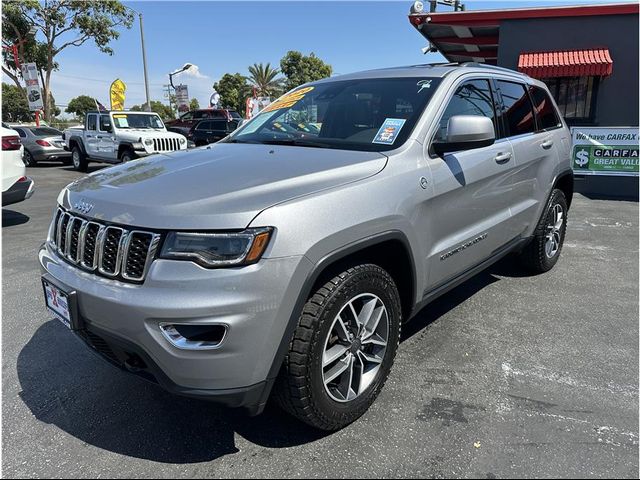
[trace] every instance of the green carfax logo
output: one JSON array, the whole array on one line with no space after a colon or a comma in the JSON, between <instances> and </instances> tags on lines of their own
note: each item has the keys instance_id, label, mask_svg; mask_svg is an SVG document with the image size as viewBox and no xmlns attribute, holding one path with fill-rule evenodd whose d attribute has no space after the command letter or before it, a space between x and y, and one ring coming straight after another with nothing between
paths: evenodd
<instances>
[{"instance_id":1,"label":"green carfax logo","mask_svg":"<svg viewBox=\"0 0 640 480\"><path fill-rule=\"evenodd\" d=\"M638 145L620 145L610 146L576 145L573 150L573 164L575 169L580 170L605 171L632 172L639 172Z\"/></svg>"}]
</instances>

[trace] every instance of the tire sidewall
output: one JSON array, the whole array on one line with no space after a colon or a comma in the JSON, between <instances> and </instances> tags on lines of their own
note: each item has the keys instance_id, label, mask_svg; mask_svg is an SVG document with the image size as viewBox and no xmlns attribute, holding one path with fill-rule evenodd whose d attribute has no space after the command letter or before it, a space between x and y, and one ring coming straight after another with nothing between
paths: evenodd
<instances>
[{"instance_id":1,"label":"tire sidewall","mask_svg":"<svg viewBox=\"0 0 640 480\"><path fill-rule=\"evenodd\" d=\"M135 157L131 151L129 150L125 150L122 154L120 158L122 163L125 163L131 161L135 159Z\"/></svg>"},{"instance_id":2,"label":"tire sidewall","mask_svg":"<svg viewBox=\"0 0 640 480\"><path fill-rule=\"evenodd\" d=\"M71 161L74 169L80 171L82 168L83 161L82 160L82 153L78 147L77 146L72 149L72 156Z\"/></svg>"},{"instance_id":3,"label":"tire sidewall","mask_svg":"<svg viewBox=\"0 0 640 480\"><path fill-rule=\"evenodd\" d=\"M538 233L538 253L544 270L550 270L557 262L561 254L566 233L568 214L568 209L566 199L563 192L559 190L554 190L545 213L543 222ZM560 244L558 250L552 258L548 257L545 248L547 227L553 222L554 214L554 209L556 205L560 205L563 211L563 223L560 232Z\"/></svg>"},{"instance_id":4,"label":"tire sidewall","mask_svg":"<svg viewBox=\"0 0 640 480\"><path fill-rule=\"evenodd\" d=\"M327 419L329 423L346 423L356 419L366 411L376 398L385 382L393 364L399 341L401 317L401 312L399 296L397 289L390 276L383 270L378 267L371 265L348 278L327 300L322 309L320 325L316 332L312 346L308 368L312 402L317 412ZM365 392L350 402L338 402L332 399L326 391L324 385L322 371L322 360L326 341L335 318L349 300L362 293L369 293L378 296L385 305L389 319L389 334L387 347L382 365L377 374L375 379Z\"/></svg>"}]
</instances>

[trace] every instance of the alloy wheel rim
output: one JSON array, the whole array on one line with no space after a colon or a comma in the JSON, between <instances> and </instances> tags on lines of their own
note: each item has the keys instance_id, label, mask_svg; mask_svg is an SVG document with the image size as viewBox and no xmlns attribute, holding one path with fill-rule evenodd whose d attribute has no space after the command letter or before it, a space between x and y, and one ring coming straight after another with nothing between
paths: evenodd
<instances>
[{"instance_id":1,"label":"alloy wheel rim","mask_svg":"<svg viewBox=\"0 0 640 480\"><path fill-rule=\"evenodd\" d=\"M333 321L324 345L322 361L322 374L325 390L331 399L341 403L349 402L361 396L373 383L382 365L386 352L389 335L389 321L387 308L379 297L369 292L354 297L345 304Z\"/></svg>"},{"instance_id":2,"label":"alloy wheel rim","mask_svg":"<svg viewBox=\"0 0 640 480\"><path fill-rule=\"evenodd\" d=\"M547 227L547 231L545 237L545 252L548 258L553 258L558 252L560 248L562 229L564 222L564 212L563 208L560 204L556 204L553 206L551 223Z\"/></svg>"},{"instance_id":3,"label":"alloy wheel rim","mask_svg":"<svg viewBox=\"0 0 640 480\"><path fill-rule=\"evenodd\" d=\"M79 155L77 151L75 151L72 153L72 157L74 165L74 166L78 167L79 165Z\"/></svg>"}]
</instances>

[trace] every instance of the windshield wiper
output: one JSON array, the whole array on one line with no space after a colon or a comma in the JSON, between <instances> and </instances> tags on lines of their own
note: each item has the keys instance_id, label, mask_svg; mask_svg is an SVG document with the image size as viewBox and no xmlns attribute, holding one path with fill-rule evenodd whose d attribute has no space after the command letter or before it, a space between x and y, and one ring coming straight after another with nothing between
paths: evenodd
<instances>
[{"instance_id":1,"label":"windshield wiper","mask_svg":"<svg viewBox=\"0 0 640 480\"><path fill-rule=\"evenodd\" d=\"M307 147L318 148L331 148L331 145L327 143L318 142L302 140L294 139L272 139L259 142L261 143L271 145L286 145Z\"/></svg>"}]
</instances>

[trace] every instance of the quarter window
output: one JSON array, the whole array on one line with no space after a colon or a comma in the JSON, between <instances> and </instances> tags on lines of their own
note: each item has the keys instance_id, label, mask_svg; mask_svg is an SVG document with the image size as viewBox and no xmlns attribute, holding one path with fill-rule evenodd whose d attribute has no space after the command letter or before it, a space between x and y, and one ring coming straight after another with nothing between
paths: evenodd
<instances>
[{"instance_id":1,"label":"quarter window","mask_svg":"<svg viewBox=\"0 0 640 480\"><path fill-rule=\"evenodd\" d=\"M440 142L446 141L448 122L451 117L457 115L469 115L484 116L493 120L495 129L495 114L492 93L488 80L472 80L463 84L457 88L446 109L440 121L435 141Z\"/></svg>"},{"instance_id":2,"label":"quarter window","mask_svg":"<svg viewBox=\"0 0 640 480\"><path fill-rule=\"evenodd\" d=\"M529 87L529 90L538 121L538 131L546 130L556 128L562 126L561 122L551 99L546 91L538 87L532 86L534 87Z\"/></svg>"},{"instance_id":3,"label":"quarter window","mask_svg":"<svg viewBox=\"0 0 640 480\"><path fill-rule=\"evenodd\" d=\"M523 84L498 80L497 82L501 95L503 103L502 117L504 121L507 136L513 136L535 132L535 119L530 98Z\"/></svg>"}]
</instances>

